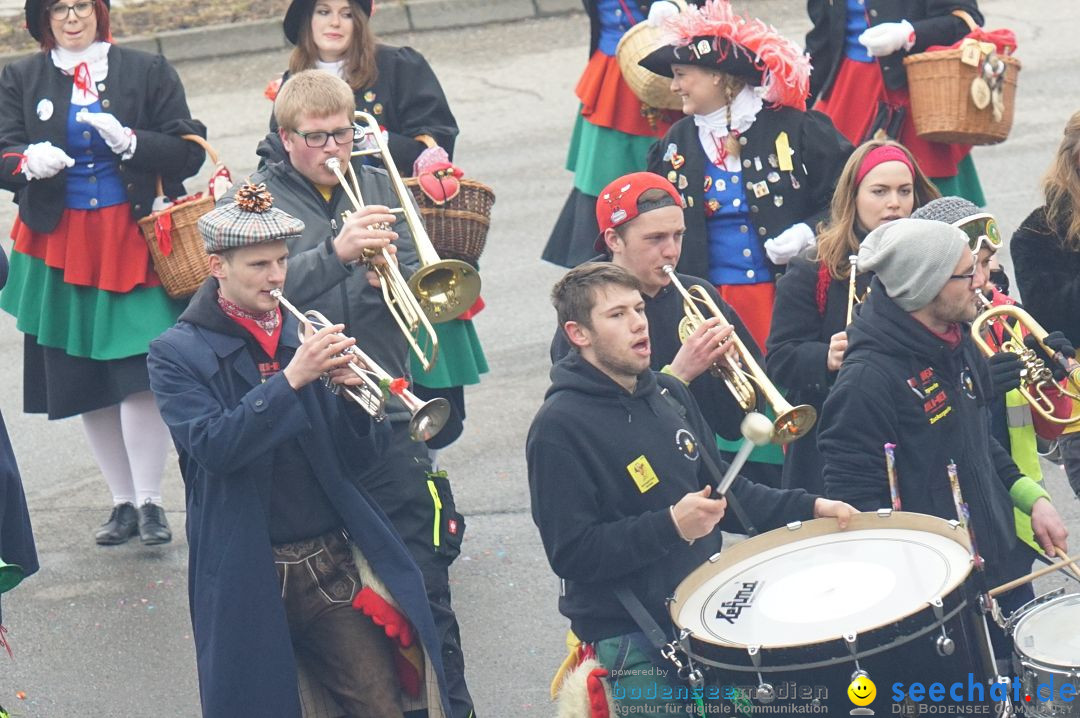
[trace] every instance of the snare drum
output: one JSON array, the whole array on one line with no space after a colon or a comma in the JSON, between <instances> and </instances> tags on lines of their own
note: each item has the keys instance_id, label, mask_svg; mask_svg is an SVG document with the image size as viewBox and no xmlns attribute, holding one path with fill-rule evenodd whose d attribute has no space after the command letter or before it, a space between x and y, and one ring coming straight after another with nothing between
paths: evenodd
<instances>
[{"instance_id":1,"label":"snare drum","mask_svg":"<svg viewBox=\"0 0 1080 718\"><path fill-rule=\"evenodd\" d=\"M993 670L981 617L974 609L973 564L967 532L953 523L922 514L883 512L857 514L843 532L834 519L814 520L771 531L726 548L688 576L678 587L669 610L689 657L711 668L712 679L743 687L761 686L760 692L744 691L765 704L775 697L812 695L817 703L847 712L853 706L846 693L855 671L865 671L878 686L874 708L890 711L892 684L968 682L969 672L984 685Z\"/></svg>"},{"instance_id":2,"label":"snare drum","mask_svg":"<svg viewBox=\"0 0 1080 718\"><path fill-rule=\"evenodd\" d=\"M1021 704L1026 715L1040 717L1080 715L1076 696L1069 702L1060 701L1060 688L1067 682L1080 692L1080 594L1067 594L1038 598L1021 608L1009 620L1013 627L1014 669L1021 682ZM1047 693L1048 688L1044 687L1041 696L1038 691L1040 685L1053 686L1053 697ZM1031 695L1030 702L1024 699Z\"/></svg>"}]
</instances>

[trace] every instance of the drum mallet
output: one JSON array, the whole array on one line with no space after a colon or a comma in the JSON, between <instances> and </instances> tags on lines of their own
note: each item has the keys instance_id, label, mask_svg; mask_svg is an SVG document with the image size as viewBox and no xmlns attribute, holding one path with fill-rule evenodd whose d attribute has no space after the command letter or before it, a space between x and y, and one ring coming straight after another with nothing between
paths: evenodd
<instances>
[{"instance_id":1,"label":"drum mallet","mask_svg":"<svg viewBox=\"0 0 1080 718\"><path fill-rule=\"evenodd\" d=\"M726 495L736 477L743 467L754 448L770 443L774 428L772 422L763 414L756 412L748 412L741 423L740 429L744 439L734 458L722 478L717 488L718 493L722 496Z\"/></svg>"}]
</instances>

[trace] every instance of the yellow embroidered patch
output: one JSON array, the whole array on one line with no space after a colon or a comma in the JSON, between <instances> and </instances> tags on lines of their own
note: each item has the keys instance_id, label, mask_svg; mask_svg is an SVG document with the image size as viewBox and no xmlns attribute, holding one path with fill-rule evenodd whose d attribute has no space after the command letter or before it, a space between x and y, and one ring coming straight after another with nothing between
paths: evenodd
<instances>
[{"instance_id":1,"label":"yellow embroidered patch","mask_svg":"<svg viewBox=\"0 0 1080 718\"><path fill-rule=\"evenodd\" d=\"M645 493L659 483L659 479L645 456L641 455L626 467L630 475L641 493Z\"/></svg>"}]
</instances>

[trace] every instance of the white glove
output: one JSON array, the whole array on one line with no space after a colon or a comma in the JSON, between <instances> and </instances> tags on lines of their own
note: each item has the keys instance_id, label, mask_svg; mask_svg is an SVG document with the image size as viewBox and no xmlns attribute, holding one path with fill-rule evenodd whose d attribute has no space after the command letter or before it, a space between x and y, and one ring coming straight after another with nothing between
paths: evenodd
<instances>
[{"instance_id":1,"label":"white glove","mask_svg":"<svg viewBox=\"0 0 1080 718\"><path fill-rule=\"evenodd\" d=\"M23 172L28 180L45 179L53 177L65 168L71 168L75 162L65 151L47 141L28 145L24 153L25 159L23 167Z\"/></svg>"},{"instance_id":2,"label":"white glove","mask_svg":"<svg viewBox=\"0 0 1080 718\"><path fill-rule=\"evenodd\" d=\"M135 136L131 129L124 127L115 116L109 113L99 113L82 110L76 114L76 121L87 124L94 128L113 152L122 156L126 155L125 159L129 158L134 151Z\"/></svg>"},{"instance_id":3,"label":"white glove","mask_svg":"<svg viewBox=\"0 0 1080 718\"><path fill-rule=\"evenodd\" d=\"M882 57L890 55L902 49L909 50L915 45L915 35L914 28L908 20L892 23L883 23L869 28L860 34L857 41L865 47L872 57Z\"/></svg>"},{"instance_id":4,"label":"white glove","mask_svg":"<svg viewBox=\"0 0 1080 718\"><path fill-rule=\"evenodd\" d=\"M665 0L660 2L654 2L650 7L647 20L651 26L660 27L667 18L678 14L679 8L672 2Z\"/></svg>"},{"instance_id":5,"label":"white glove","mask_svg":"<svg viewBox=\"0 0 1080 718\"><path fill-rule=\"evenodd\" d=\"M805 248L814 244L816 238L813 231L806 223L798 223L785 230L776 237L768 240L763 244L769 258L774 264L785 265Z\"/></svg>"}]
</instances>

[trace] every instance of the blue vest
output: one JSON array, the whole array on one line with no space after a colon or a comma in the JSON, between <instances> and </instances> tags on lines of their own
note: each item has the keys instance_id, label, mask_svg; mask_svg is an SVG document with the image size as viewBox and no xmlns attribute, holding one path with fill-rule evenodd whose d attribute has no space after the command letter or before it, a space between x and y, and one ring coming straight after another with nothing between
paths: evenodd
<instances>
[{"instance_id":1,"label":"blue vest","mask_svg":"<svg viewBox=\"0 0 1080 718\"><path fill-rule=\"evenodd\" d=\"M715 285L753 284L772 281L764 251L749 220L748 206L743 186L741 171L732 172L707 161L705 165L705 186L703 195L709 256L709 279Z\"/></svg>"},{"instance_id":2,"label":"blue vest","mask_svg":"<svg viewBox=\"0 0 1080 718\"><path fill-rule=\"evenodd\" d=\"M118 172L119 158L108 146L95 129L88 124L77 122L74 117L82 107L72 104L68 115L66 152L75 160L75 165L67 170L66 195L66 207L72 209L98 209L127 202L127 196ZM84 107L88 112L102 112L100 101Z\"/></svg>"},{"instance_id":3,"label":"blue vest","mask_svg":"<svg viewBox=\"0 0 1080 718\"><path fill-rule=\"evenodd\" d=\"M625 9L621 0L598 0L596 4L601 27L598 49L607 56L614 56L619 42L622 37L636 22L640 22L645 19L641 14L635 0L625 0ZM627 18L626 11L627 7L631 13L631 17Z\"/></svg>"},{"instance_id":4,"label":"blue vest","mask_svg":"<svg viewBox=\"0 0 1080 718\"><path fill-rule=\"evenodd\" d=\"M845 56L855 61L867 63L873 62L874 59L863 45L858 42L858 38L861 33L868 29L865 6L865 0L845 0L847 8L845 30Z\"/></svg>"}]
</instances>

